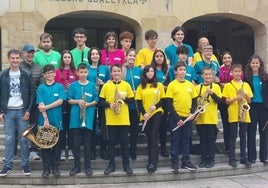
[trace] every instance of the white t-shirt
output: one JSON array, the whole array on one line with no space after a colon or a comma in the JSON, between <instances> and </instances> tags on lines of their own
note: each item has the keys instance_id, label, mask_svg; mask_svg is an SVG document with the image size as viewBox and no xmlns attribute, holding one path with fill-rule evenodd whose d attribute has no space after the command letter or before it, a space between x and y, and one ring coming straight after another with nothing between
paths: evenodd
<instances>
[{"instance_id":1,"label":"white t-shirt","mask_svg":"<svg viewBox=\"0 0 268 188\"><path fill-rule=\"evenodd\" d=\"M20 77L20 70L16 71L11 71L10 69L9 73L10 79L10 88L9 99L7 107L10 108L18 108L23 107L23 101L21 97Z\"/></svg>"}]
</instances>

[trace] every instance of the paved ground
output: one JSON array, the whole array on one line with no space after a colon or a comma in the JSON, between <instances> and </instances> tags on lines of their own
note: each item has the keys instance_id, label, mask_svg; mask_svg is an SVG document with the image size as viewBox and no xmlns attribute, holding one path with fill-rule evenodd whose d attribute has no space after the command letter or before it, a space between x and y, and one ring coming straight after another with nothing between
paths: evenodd
<instances>
[{"instance_id":1,"label":"paved ground","mask_svg":"<svg viewBox=\"0 0 268 188\"><path fill-rule=\"evenodd\" d=\"M57 186L53 185L54 186L46 185L48 186L16 185L1 185L1 187L6 188L32 188L36 187L45 188L109 188L133 188L137 187L142 188L268 188L268 172L262 172L260 173L249 174L247 175L235 176L215 178L201 179L181 181L158 182L145 183L141 183L115 184L111 185L107 184L81 185L61 185Z\"/></svg>"}]
</instances>

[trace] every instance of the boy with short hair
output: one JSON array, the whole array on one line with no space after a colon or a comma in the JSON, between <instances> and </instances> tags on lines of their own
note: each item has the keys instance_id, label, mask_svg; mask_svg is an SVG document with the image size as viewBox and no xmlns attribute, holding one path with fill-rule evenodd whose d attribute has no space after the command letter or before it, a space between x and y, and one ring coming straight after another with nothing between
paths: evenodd
<instances>
[{"instance_id":1,"label":"boy with short hair","mask_svg":"<svg viewBox=\"0 0 268 188\"><path fill-rule=\"evenodd\" d=\"M109 164L104 172L105 175L109 175L111 173L115 171L115 147L117 139L119 139L120 147L122 156L124 171L129 175L133 173L129 163L129 147L128 135L130 123L129 116L129 111L128 104L134 101L134 95L130 85L125 81L121 80L122 74L122 66L118 64L113 64L110 69L113 80L106 82L103 86L99 95L100 99L100 105L105 108L106 125L108 129L108 135L109 157Z\"/></svg>"},{"instance_id":2,"label":"boy with short hair","mask_svg":"<svg viewBox=\"0 0 268 188\"><path fill-rule=\"evenodd\" d=\"M193 84L185 79L186 69L186 65L183 63L179 63L174 66L175 71L177 78L168 85L166 93L166 98L169 111L169 117L168 117L170 125L171 130L180 125L180 128L176 130L171 132L171 144L170 148L171 162L171 169L173 173L178 173L179 168L178 165L178 159L180 153L182 156L182 164L181 168L190 169L188 170L194 171L197 169L196 166L191 163L189 155L191 135L192 133L193 118L186 122L184 122L185 119L195 112L197 101L197 94Z\"/></svg>"},{"instance_id":3,"label":"boy with short hair","mask_svg":"<svg viewBox=\"0 0 268 188\"><path fill-rule=\"evenodd\" d=\"M80 172L81 172L81 166L80 157L81 159L80 150L81 140L83 140L84 150L85 172L87 176L92 176L91 163L90 164L91 156L91 135L92 135L94 119L95 115L95 111L98 99L98 96L95 84L87 80L88 72L87 65L84 63L80 63L77 68L77 73L79 80L72 83L69 88L67 97L68 99L68 103L71 104L71 108L70 125L69 124L71 138L69 138L73 140L73 147L74 163L74 167L71 169L70 174L72 176Z\"/></svg>"},{"instance_id":4,"label":"boy with short hair","mask_svg":"<svg viewBox=\"0 0 268 188\"><path fill-rule=\"evenodd\" d=\"M157 48L156 46L158 37L158 33L156 31L152 30L147 30L145 34L145 39L147 43L147 47L145 47L140 50L139 51L136 57L135 66L141 66L139 67L143 68L147 65L151 64L153 57L153 55Z\"/></svg>"},{"instance_id":5,"label":"boy with short hair","mask_svg":"<svg viewBox=\"0 0 268 188\"><path fill-rule=\"evenodd\" d=\"M201 160L199 167L202 168L206 167L207 168L211 168L214 166L215 150L216 145L215 144L217 136L218 113L217 108L219 103L221 103L221 89L219 85L212 82L213 76L212 70L208 67L204 67L202 75L204 82L203 84L200 84L195 87L196 91L198 94L198 107L196 108L201 108L206 105L204 112L197 115L196 122L197 130L199 134L200 138Z\"/></svg>"},{"instance_id":6,"label":"boy with short hair","mask_svg":"<svg viewBox=\"0 0 268 188\"><path fill-rule=\"evenodd\" d=\"M132 42L134 38L134 35L131 33L127 31L122 32L119 36L119 40L122 47L122 50L124 51L125 55L130 48L132 43Z\"/></svg>"},{"instance_id":7,"label":"boy with short hair","mask_svg":"<svg viewBox=\"0 0 268 188\"><path fill-rule=\"evenodd\" d=\"M230 127L229 158L229 166L236 167L237 165L235 157L235 147L237 134L239 127L240 147L240 163L246 165L246 167L250 167L251 165L250 161L248 160L246 152L247 148L247 127L250 122L249 109L243 109L244 105L248 105L251 101L253 94L251 89L248 83L241 81L242 67L240 64L233 64L231 68L231 72L233 75L233 80L225 85L223 91L222 96L226 99L226 103L228 106L228 122L230 123Z\"/></svg>"},{"instance_id":8,"label":"boy with short hair","mask_svg":"<svg viewBox=\"0 0 268 188\"><path fill-rule=\"evenodd\" d=\"M40 112L39 119L39 125L43 125L45 128L49 128L49 126L53 126L60 130L62 129L62 104L66 97L64 86L58 83L56 83L54 79L55 75L55 67L50 64L44 66L43 71L43 76L45 79L45 83L41 84L37 89L37 97L36 104L38 104L38 108ZM52 168L52 172L55 177L59 177L60 175L59 167L60 163L60 154L61 152L60 147L58 142L56 145L49 149L42 149L41 151L42 153L43 171L42 177L48 177L50 173L50 169Z\"/></svg>"}]
</instances>

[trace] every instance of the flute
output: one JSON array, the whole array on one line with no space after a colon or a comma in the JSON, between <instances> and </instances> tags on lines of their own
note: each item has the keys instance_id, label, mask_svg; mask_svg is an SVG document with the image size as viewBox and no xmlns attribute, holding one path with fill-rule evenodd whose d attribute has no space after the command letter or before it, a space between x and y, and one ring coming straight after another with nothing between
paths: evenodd
<instances>
[{"instance_id":1,"label":"flute","mask_svg":"<svg viewBox=\"0 0 268 188\"><path fill-rule=\"evenodd\" d=\"M205 105L197 109L194 113L189 116L183 121L182 125L178 125L174 128L172 129L172 133L173 132L180 128L181 127L187 122L200 113L205 109L208 104L209 106L209 103L206 103Z\"/></svg>"},{"instance_id":2,"label":"flute","mask_svg":"<svg viewBox=\"0 0 268 188\"><path fill-rule=\"evenodd\" d=\"M146 113L150 115L149 116L150 118L151 113L155 110L152 110L151 107L155 105L156 103L157 97L160 90L159 88L158 90L154 90L154 97L153 102L150 108L148 109L150 110ZM145 119L142 127L142 131L144 131L146 125L149 119L149 118L146 120Z\"/></svg>"}]
</instances>

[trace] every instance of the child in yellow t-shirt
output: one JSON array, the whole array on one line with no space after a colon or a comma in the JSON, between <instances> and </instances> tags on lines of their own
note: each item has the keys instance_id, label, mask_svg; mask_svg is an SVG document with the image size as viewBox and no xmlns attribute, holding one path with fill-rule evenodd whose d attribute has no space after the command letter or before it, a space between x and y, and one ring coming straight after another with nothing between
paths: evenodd
<instances>
[{"instance_id":1,"label":"child in yellow t-shirt","mask_svg":"<svg viewBox=\"0 0 268 188\"><path fill-rule=\"evenodd\" d=\"M122 74L122 66L118 64L115 64L111 66L110 72L113 79L105 83L102 88L100 94L99 98L101 107L105 108L105 113L106 123L108 130L108 135L109 157L109 164L104 172L105 175L109 175L111 173L115 171L115 147L117 139L119 138L120 147L122 155L123 164L124 170L127 174L132 174L133 172L131 168L130 169L129 158L128 135L130 123L129 118L129 111L128 104L134 101L134 95L130 85L125 81L121 80Z\"/></svg>"},{"instance_id":2,"label":"child in yellow t-shirt","mask_svg":"<svg viewBox=\"0 0 268 188\"><path fill-rule=\"evenodd\" d=\"M198 108L208 104L206 107L204 112L199 114L196 120L197 130L199 134L200 138L201 158L201 162L199 166L201 168L211 168L214 166L215 150L215 143L217 135L218 113L217 108L219 103L221 103L221 89L219 85L212 82L213 78L213 73L211 67L205 67L202 71L202 76L205 82L196 86L196 91L198 95Z\"/></svg>"},{"instance_id":3,"label":"child in yellow t-shirt","mask_svg":"<svg viewBox=\"0 0 268 188\"><path fill-rule=\"evenodd\" d=\"M189 154L190 146L190 142L192 131L192 127L193 123L192 119L186 122L184 122L185 119L195 112L196 108L197 100L197 94L193 84L189 81L185 80L186 69L186 65L183 63L177 63L174 68L176 75L176 79L174 80L168 85L166 93L166 99L168 108L170 128L173 129L178 126L181 127L175 131L171 131L171 144L170 148L171 164L171 169L173 173L178 173L179 168L178 165L178 158L180 153L182 156L182 168L192 170L190 171L194 171L198 168L191 163Z\"/></svg>"},{"instance_id":4,"label":"child in yellow t-shirt","mask_svg":"<svg viewBox=\"0 0 268 188\"><path fill-rule=\"evenodd\" d=\"M236 139L238 131L238 127L239 125L240 148L240 163L245 165L250 168L251 164L247 158L246 150L247 146L247 127L250 122L249 109L248 103L249 104L253 96L252 91L248 83L244 82L240 79L242 72L242 66L239 64L234 64L231 68L231 72L234 76L233 80L225 85L223 91L222 96L226 99L226 103L228 106L228 121L230 124L230 134L229 151L230 149L229 156L229 165L235 167L237 166L235 155L235 147Z\"/></svg>"}]
</instances>

